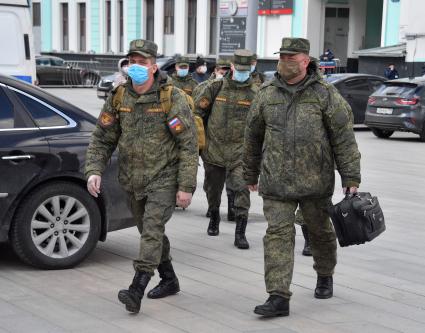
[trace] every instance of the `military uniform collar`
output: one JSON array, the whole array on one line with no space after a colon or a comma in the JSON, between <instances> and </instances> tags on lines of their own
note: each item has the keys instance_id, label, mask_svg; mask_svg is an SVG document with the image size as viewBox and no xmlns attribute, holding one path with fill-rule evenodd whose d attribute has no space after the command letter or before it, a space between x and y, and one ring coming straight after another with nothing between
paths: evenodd
<instances>
[{"instance_id":1,"label":"military uniform collar","mask_svg":"<svg viewBox=\"0 0 425 333\"><path fill-rule=\"evenodd\" d=\"M183 77L180 77L175 73L172 74L173 79L175 79L179 81L182 81L183 82L192 80L192 74L189 74Z\"/></svg>"},{"instance_id":2,"label":"military uniform collar","mask_svg":"<svg viewBox=\"0 0 425 333\"><path fill-rule=\"evenodd\" d=\"M144 95L153 93L158 91L162 85L167 84L169 84L168 80L168 76L166 80L165 80L163 76L158 73L158 70L154 75L154 81L150 89L143 94ZM126 87L131 95L134 97L138 97L142 95L140 95L134 90L131 78L129 78L126 83Z\"/></svg>"},{"instance_id":3,"label":"military uniform collar","mask_svg":"<svg viewBox=\"0 0 425 333\"><path fill-rule=\"evenodd\" d=\"M232 72L228 72L224 78L227 82L229 86L233 88L237 88L248 87L252 85L252 83L251 76L247 81L240 83L242 82L238 82L232 79Z\"/></svg>"}]
</instances>

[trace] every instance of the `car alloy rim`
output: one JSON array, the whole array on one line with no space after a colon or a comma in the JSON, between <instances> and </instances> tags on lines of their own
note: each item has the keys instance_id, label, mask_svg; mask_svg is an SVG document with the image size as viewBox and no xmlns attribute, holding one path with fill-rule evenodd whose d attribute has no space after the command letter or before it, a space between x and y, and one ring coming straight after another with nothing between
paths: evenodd
<instances>
[{"instance_id":1,"label":"car alloy rim","mask_svg":"<svg viewBox=\"0 0 425 333\"><path fill-rule=\"evenodd\" d=\"M90 229L90 217L87 210L80 201L72 197L64 195L58 195L47 199L37 208L31 220L31 233L34 244L39 251L45 255L52 258L66 258L78 252L85 244L89 235Z\"/></svg>"}]
</instances>

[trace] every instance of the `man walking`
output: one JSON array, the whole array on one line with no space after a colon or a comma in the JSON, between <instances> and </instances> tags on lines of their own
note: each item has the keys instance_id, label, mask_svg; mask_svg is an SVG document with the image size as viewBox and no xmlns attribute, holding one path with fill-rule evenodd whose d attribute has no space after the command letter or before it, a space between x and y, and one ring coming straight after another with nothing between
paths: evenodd
<instances>
[{"instance_id":1,"label":"man walking","mask_svg":"<svg viewBox=\"0 0 425 333\"><path fill-rule=\"evenodd\" d=\"M192 76L189 72L189 57L179 56L177 58L175 67L176 71L172 76L172 82L174 86L181 89L190 96L192 96L193 92L198 85L197 81L194 80Z\"/></svg>"},{"instance_id":2,"label":"man walking","mask_svg":"<svg viewBox=\"0 0 425 333\"><path fill-rule=\"evenodd\" d=\"M246 118L249 108L257 90L250 80L250 66L253 54L250 50L236 50L231 65L231 71L222 79L217 79L206 85L202 92L195 98L195 113L204 119L204 123L208 123L206 139L206 148L202 153L206 177L206 188L208 204L211 210L211 215L207 233L211 236L217 236L219 233L221 194L226 180L227 186L236 194L234 203L236 224L234 245L240 249L249 249L245 234L250 204L249 192L244 182L242 172L242 151Z\"/></svg>"},{"instance_id":3,"label":"man walking","mask_svg":"<svg viewBox=\"0 0 425 333\"><path fill-rule=\"evenodd\" d=\"M327 211L334 189L334 159L344 188L355 194L360 182L360 156L353 130L353 116L349 106L333 86L322 80L315 62L311 61L309 54L310 45L308 40L301 38L283 38L280 50L280 57L275 78L262 86L251 107L247 120L244 153L244 177L251 191L259 190L264 202L263 210L268 223L268 227L264 239L265 278L266 288L270 296L264 304L256 307L254 313L265 316L282 316L289 315L290 285L293 273L295 230L295 211L299 205L309 232L310 242L317 278L317 282L314 297L321 299L333 297L333 275L336 262L336 238Z\"/></svg>"},{"instance_id":4,"label":"man walking","mask_svg":"<svg viewBox=\"0 0 425 333\"><path fill-rule=\"evenodd\" d=\"M170 219L176 204L185 208L191 203L192 193L195 190L198 158L197 135L191 110L184 93L180 90L172 87L166 76L159 72L156 62L157 45L151 41L139 39L130 42L128 81L114 90L105 103L88 147L85 172L88 179L87 186L89 192L97 198L101 193L101 176L114 150L119 147L119 182L127 192L133 215L141 236L139 257L133 263L135 274L130 287L119 292L118 297L129 312L138 313L146 286L157 268L162 281L147 295L151 298L160 298L179 292L179 284L171 263L169 240L164 232L166 222ZM165 92L172 88L172 106L170 111L163 108Z\"/></svg>"}]
</instances>

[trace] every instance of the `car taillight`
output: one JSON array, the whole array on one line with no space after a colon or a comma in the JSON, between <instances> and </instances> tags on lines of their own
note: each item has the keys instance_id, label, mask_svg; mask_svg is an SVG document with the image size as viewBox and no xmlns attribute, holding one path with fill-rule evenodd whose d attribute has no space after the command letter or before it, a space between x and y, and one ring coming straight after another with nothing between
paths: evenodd
<instances>
[{"instance_id":1,"label":"car taillight","mask_svg":"<svg viewBox=\"0 0 425 333\"><path fill-rule=\"evenodd\" d=\"M369 105L373 105L376 101L376 98L374 97L369 97L368 102Z\"/></svg>"},{"instance_id":2,"label":"car taillight","mask_svg":"<svg viewBox=\"0 0 425 333\"><path fill-rule=\"evenodd\" d=\"M404 105L414 105L418 103L418 98L405 99L401 98L397 98L395 102L397 103L395 104Z\"/></svg>"}]
</instances>

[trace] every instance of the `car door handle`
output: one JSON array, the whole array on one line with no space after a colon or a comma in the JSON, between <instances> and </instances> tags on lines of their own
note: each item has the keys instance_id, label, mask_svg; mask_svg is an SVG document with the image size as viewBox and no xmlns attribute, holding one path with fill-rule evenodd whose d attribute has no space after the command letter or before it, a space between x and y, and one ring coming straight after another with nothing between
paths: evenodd
<instances>
[{"instance_id":1,"label":"car door handle","mask_svg":"<svg viewBox=\"0 0 425 333\"><path fill-rule=\"evenodd\" d=\"M2 160L10 160L14 161L19 160L28 160L34 158L34 156L32 155L13 155L11 156L4 156L3 155Z\"/></svg>"}]
</instances>

